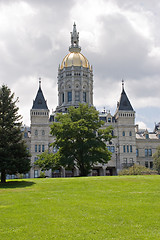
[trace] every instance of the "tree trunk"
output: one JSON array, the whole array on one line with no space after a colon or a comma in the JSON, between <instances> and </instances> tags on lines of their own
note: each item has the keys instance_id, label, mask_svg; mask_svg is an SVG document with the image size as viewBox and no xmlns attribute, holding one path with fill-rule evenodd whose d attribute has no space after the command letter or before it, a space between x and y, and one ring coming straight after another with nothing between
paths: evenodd
<instances>
[{"instance_id":1,"label":"tree trunk","mask_svg":"<svg viewBox=\"0 0 160 240\"><path fill-rule=\"evenodd\" d=\"M81 177L88 176L89 172L87 168L86 170L84 166L82 166L78 169L80 170L80 175Z\"/></svg>"},{"instance_id":2,"label":"tree trunk","mask_svg":"<svg viewBox=\"0 0 160 240\"><path fill-rule=\"evenodd\" d=\"M6 183L6 175L5 171L2 170L1 175L1 183Z\"/></svg>"}]
</instances>

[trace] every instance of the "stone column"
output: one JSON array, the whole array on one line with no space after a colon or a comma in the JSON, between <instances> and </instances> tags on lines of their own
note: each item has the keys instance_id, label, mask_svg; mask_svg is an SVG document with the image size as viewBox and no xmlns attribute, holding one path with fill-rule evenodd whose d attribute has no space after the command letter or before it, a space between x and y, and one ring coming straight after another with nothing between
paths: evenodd
<instances>
[{"instance_id":1,"label":"stone column","mask_svg":"<svg viewBox=\"0 0 160 240\"><path fill-rule=\"evenodd\" d=\"M106 176L106 168L108 167L104 166L103 165L102 170L103 176Z\"/></svg>"},{"instance_id":2,"label":"stone column","mask_svg":"<svg viewBox=\"0 0 160 240\"><path fill-rule=\"evenodd\" d=\"M64 177L65 177L65 168L63 167L61 167L61 176Z\"/></svg>"}]
</instances>

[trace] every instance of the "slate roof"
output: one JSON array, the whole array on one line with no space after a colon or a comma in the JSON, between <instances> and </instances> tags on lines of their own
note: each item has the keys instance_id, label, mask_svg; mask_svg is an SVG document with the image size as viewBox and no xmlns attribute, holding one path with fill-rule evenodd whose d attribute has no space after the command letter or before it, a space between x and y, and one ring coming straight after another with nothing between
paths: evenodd
<instances>
[{"instance_id":1,"label":"slate roof","mask_svg":"<svg viewBox=\"0 0 160 240\"><path fill-rule=\"evenodd\" d=\"M34 99L32 109L48 109L46 101L44 98L44 96L40 86L39 87L35 100Z\"/></svg>"},{"instance_id":2,"label":"slate roof","mask_svg":"<svg viewBox=\"0 0 160 240\"><path fill-rule=\"evenodd\" d=\"M134 111L130 102L123 88L120 99L118 106L118 110L130 111Z\"/></svg>"}]
</instances>

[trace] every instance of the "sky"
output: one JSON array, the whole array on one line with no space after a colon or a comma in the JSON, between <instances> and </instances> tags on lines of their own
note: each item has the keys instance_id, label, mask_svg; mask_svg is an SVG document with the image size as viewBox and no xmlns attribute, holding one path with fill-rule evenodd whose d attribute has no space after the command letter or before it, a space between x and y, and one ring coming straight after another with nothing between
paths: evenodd
<instances>
[{"instance_id":1,"label":"sky","mask_svg":"<svg viewBox=\"0 0 160 240\"><path fill-rule=\"evenodd\" d=\"M75 21L80 37L80 45L83 53L93 67L94 79L94 104L98 110L102 111L104 107L114 115L117 103L119 100L122 88L122 78L125 83L125 90L130 101L136 113L136 123L142 128L153 130L155 123L160 122L160 29L160 0L87 0L83 1L71 0L0 0L0 86L3 84L7 85L19 100L18 104L20 113L23 117L23 123L28 126L30 125L30 111L38 89L40 76L42 80L42 89L49 108L50 112L54 111L58 103L57 84L58 67L67 53L70 45L70 33L73 28L73 24Z\"/></svg>"}]
</instances>

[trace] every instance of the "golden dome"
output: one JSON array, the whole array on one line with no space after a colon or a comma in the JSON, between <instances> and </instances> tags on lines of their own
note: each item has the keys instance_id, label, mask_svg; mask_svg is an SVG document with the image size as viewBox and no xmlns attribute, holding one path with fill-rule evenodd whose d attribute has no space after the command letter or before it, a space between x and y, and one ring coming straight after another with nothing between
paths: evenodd
<instances>
[{"instance_id":1,"label":"golden dome","mask_svg":"<svg viewBox=\"0 0 160 240\"><path fill-rule=\"evenodd\" d=\"M63 69L65 67L77 66L81 66L87 68L91 69L90 68L90 66L88 61L86 57L85 57L79 52L71 52L67 54L64 58L61 64L60 69Z\"/></svg>"}]
</instances>

